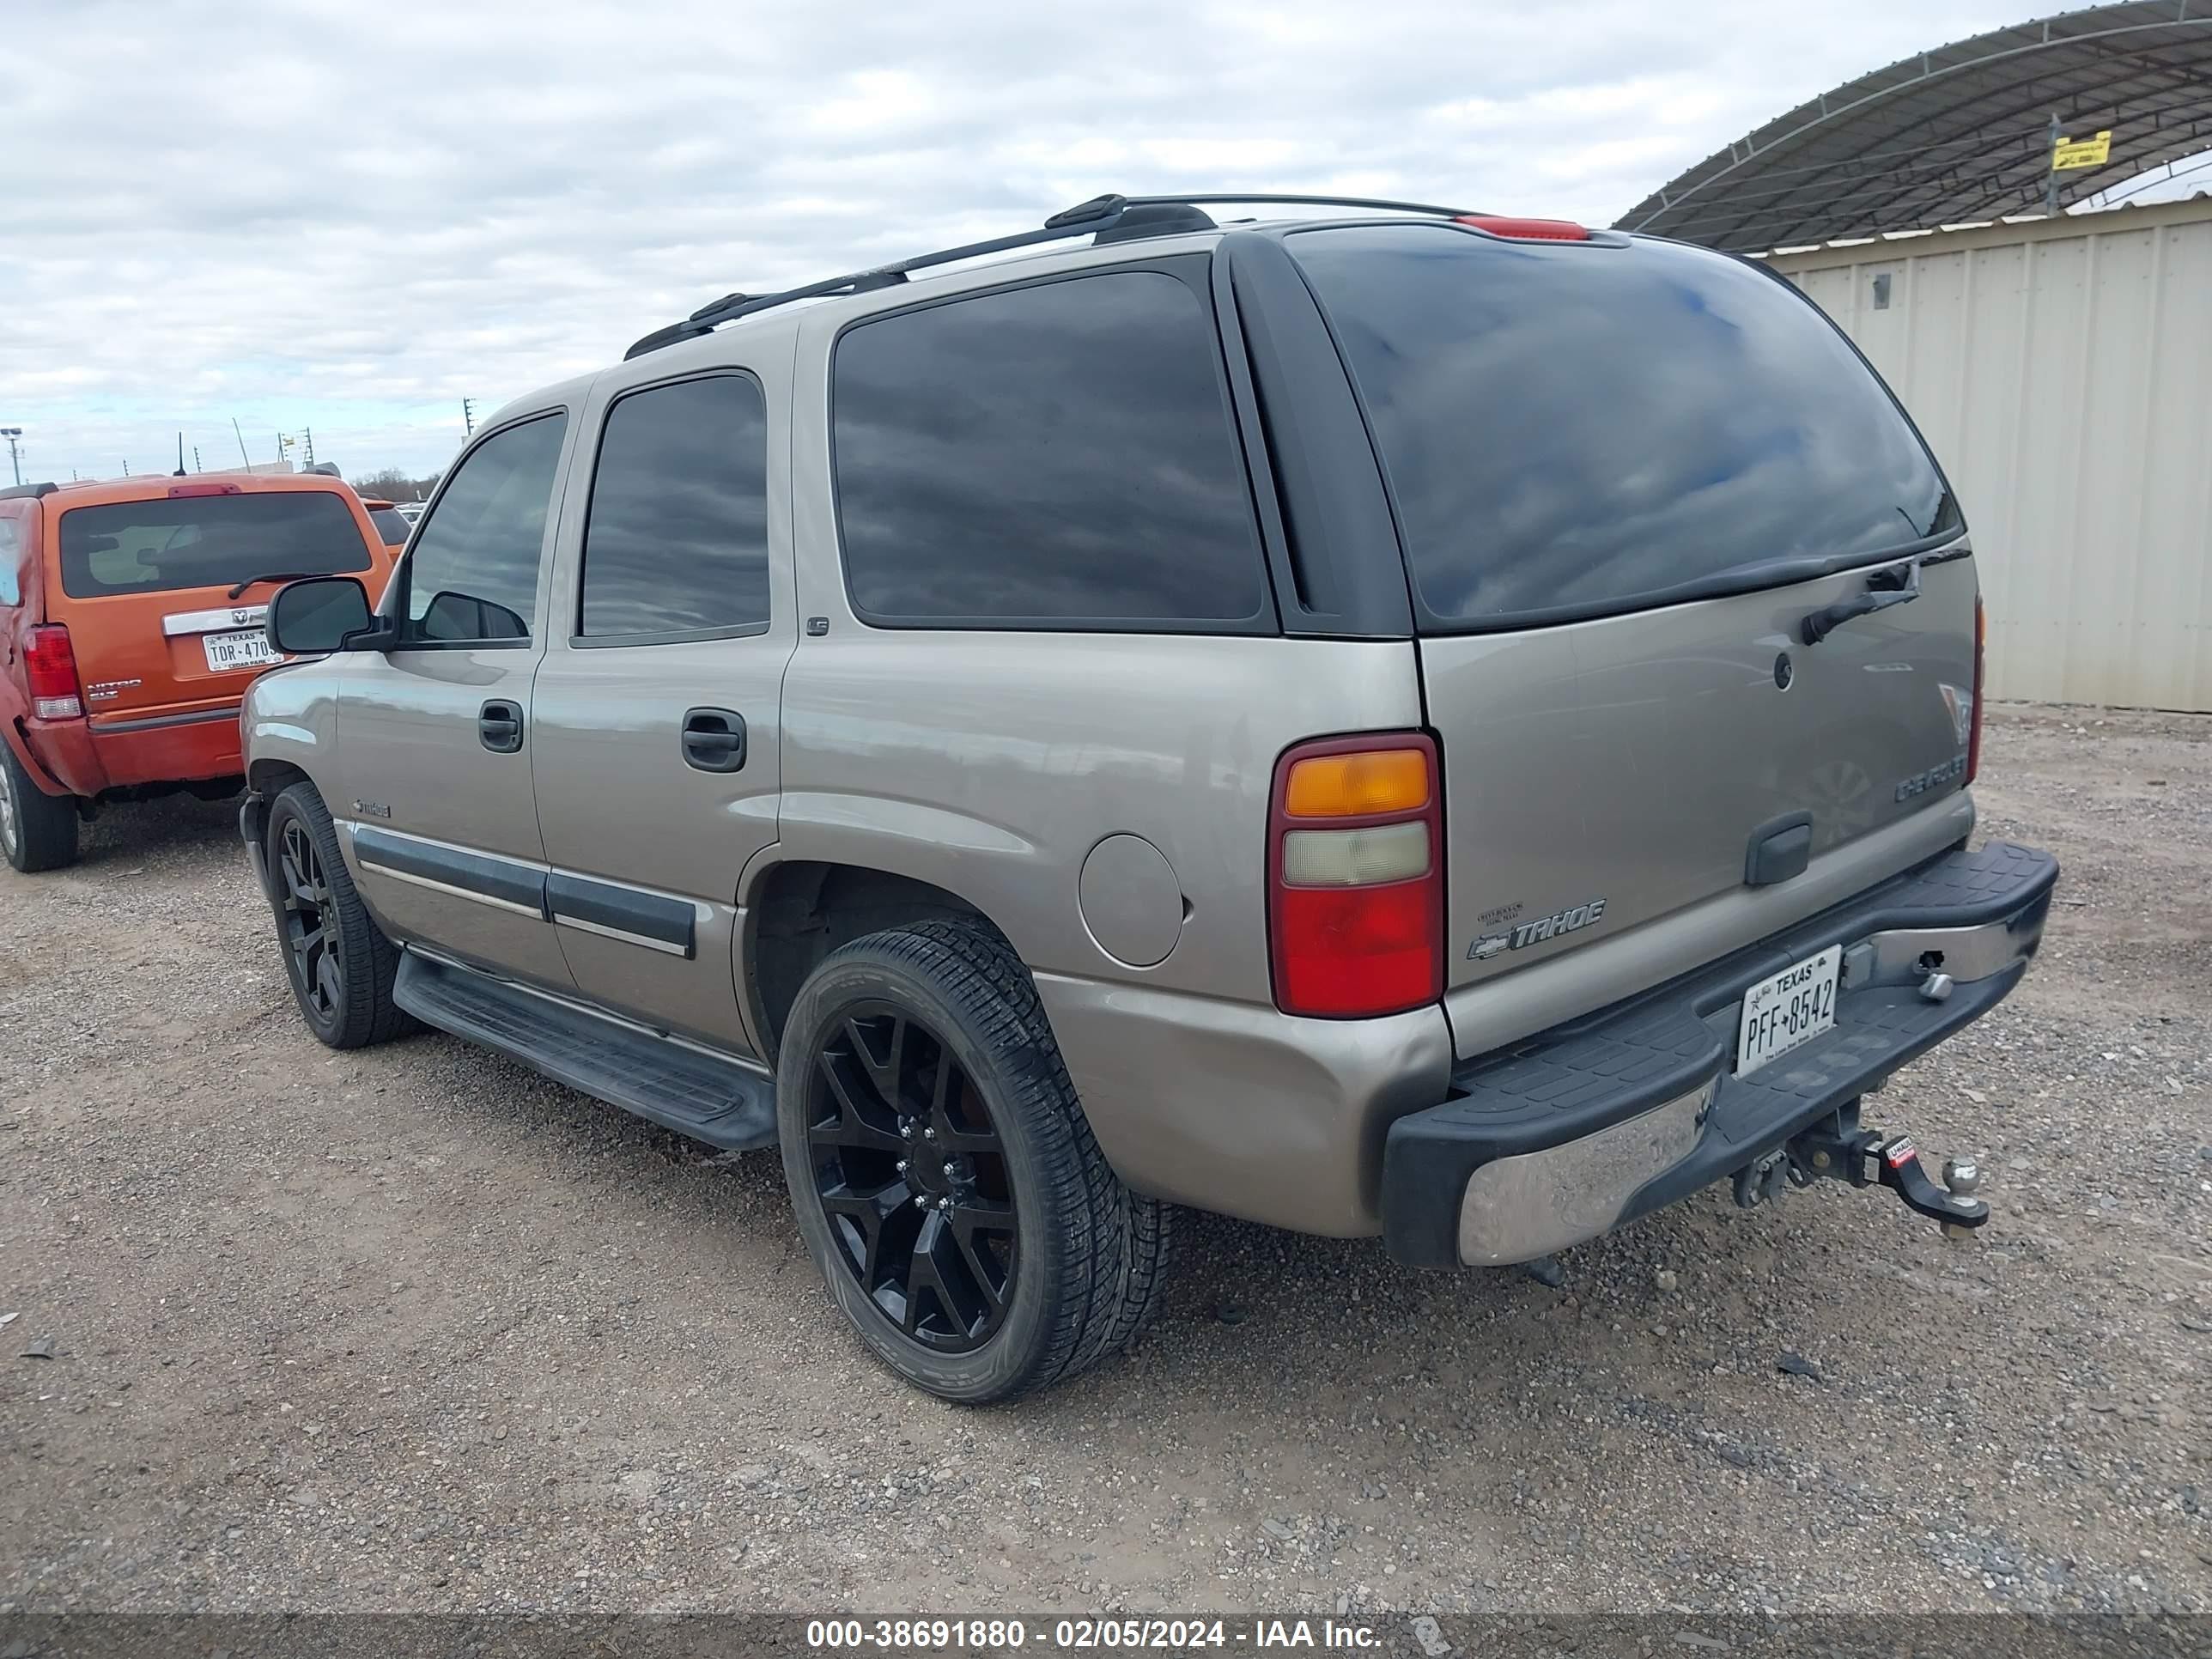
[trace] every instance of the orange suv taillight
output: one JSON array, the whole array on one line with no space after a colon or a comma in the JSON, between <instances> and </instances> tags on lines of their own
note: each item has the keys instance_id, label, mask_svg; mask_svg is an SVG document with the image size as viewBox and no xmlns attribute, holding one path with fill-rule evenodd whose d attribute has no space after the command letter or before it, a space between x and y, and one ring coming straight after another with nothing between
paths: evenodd
<instances>
[{"instance_id":1,"label":"orange suv taillight","mask_svg":"<svg viewBox=\"0 0 2212 1659\"><path fill-rule=\"evenodd\" d=\"M29 630L23 659L33 716L46 720L80 718L83 714L81 684L67 627L52 623L35 626Z\"/></svg>"},{"instance_id":2,"label":"orange suv taillight","mask_svg":"<svg viewBox=\"0 0 2212 1659\"><path fill-rule=\"evenodd\" d=\"M1395 1014L1442 996L1443 885L1441 801L1436 744L1420 733L1380 733L1304 742L1285 751L1277 763L1271 800L1268 854L1272 966L1275 1001L1285 1013L1332 1018Z\"/></svg>"}]
</instances>

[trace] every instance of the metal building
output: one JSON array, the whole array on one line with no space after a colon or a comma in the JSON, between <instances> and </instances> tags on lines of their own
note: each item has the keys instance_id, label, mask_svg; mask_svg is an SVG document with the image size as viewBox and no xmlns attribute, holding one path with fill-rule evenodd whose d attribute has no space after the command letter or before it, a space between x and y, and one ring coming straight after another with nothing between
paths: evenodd
<instances>
[{"instance_id":1,"label":"metal building","mask_svg":"<svg viewBox=\"0 0 2212 1659\"><path fill-rule=\"evenodd\" d=\"M2212 0L2124 0L2033 20L1912 55L1810 99L1682 173L1616 222L1618 227L1765 257L1832 314L1888 379L1943 459L1973 532L1990 616L1990 689L2000 696L2212 711L2212 200L2065 215L2067 206L2121 200L2165 177L2212 185Z\"/></svg>"},{"instance_id":2,"label":"metal building","mask_svg":"<svg viewBox=\"0 0 2212 1659\"><path fill-rule=\"evenodd\" d=\"M1943 462L1972 530L1989 610L1990 693L2003 697L2212 711L2212 197L2164 204L1778 253L1771 262L1825 308L1889 381Z\"/></svg>"},{"instance_id":3,"label":"metal building","mask_svg":"<svg viewBox=\"0 0 2212 1659\"><path fill-rule=\"evenodd\" d=\"M2212 141L2212 0L2124 0L2053 15L1932 48L1849 81L1771 120L1670 180L1615 222L1617 227L1743 252L2066 207L2160 167L2200 164ZM2109 134L2093 164L2053 169L2054 138Z\"/></svg>"}]
</instances>

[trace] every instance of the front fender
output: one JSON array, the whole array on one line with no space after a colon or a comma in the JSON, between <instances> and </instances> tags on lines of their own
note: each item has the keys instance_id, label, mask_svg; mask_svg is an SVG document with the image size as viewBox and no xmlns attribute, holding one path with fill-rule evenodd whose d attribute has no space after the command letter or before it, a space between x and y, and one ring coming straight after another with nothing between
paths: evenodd
<instances>
[{"instance_id":1,"label":"front fender","mask_svg":"<svg viewBox=\"0 0 2212 1659\"><path fill-rule=\"evenodd\" d=\"M241 756L252 790L264 795L275 793L269 783L272 772L297 771L314 781L335 811L340 781L335 776L339 680L337 658L328 658L272 671L254 680L242 700L240 713Z\"/></svg>"}]
</instances>

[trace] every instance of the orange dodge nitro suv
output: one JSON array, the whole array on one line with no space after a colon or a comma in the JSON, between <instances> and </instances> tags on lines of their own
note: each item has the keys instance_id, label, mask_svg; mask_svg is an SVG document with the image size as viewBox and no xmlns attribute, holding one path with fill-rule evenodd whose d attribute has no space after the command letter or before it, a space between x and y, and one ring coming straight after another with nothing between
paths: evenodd
<instances>
[{"instance_id":1,"label":"orange dodge nitro suv","mask_svg":"<svg viewBox=\"0 0 2212 1659\"><path fill-rule=\"evenodd\" d=\"M380 592L395 557L355 493L336 476L234 474L142 477L77 484L40 483L0 489L0 849L17 871L52 870L75 860L78 823L104 802L185 791L220 799L241 785L238 704L252 677L281 659L264 639L265 599L274 583L301 575L353 574Z\"/></svg>"}]
</instances>

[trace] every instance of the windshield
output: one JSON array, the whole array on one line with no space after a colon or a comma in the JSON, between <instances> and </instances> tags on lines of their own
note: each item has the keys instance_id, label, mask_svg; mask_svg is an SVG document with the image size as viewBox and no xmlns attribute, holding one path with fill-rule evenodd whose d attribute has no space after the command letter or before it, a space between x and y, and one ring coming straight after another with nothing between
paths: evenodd
<instances>
[{"instance_id":1,"label":"windshield","mask_svg":"<svg viewBox=\"0 0 2212 1659\"><path fill-rule=\"evenodd\" d=\"M64 592L76 599L228 586L268 574L325 574L369 569L370 550L353 513L334 491L273 492L169 498L73 507L59 520L59 555Z\"/></svg>"},{"instance_id":2,"label":"windshield","mask_svg":"<svg viewBox=\"0 0 2212 1659\"><path fill-rule=\"evenodd\" d=\"M1910 423L1849 344L1812 305L1762 270L1706 251L1664 243L1547 246L1504 243L1441 226L1407 225L1299 232L1288 243L1318 292L1370 422L1428 623L1441 631L1629 609L1775 561L1879 556L1957 526L1940 473Z\"/></svg>"}]
</instances>

